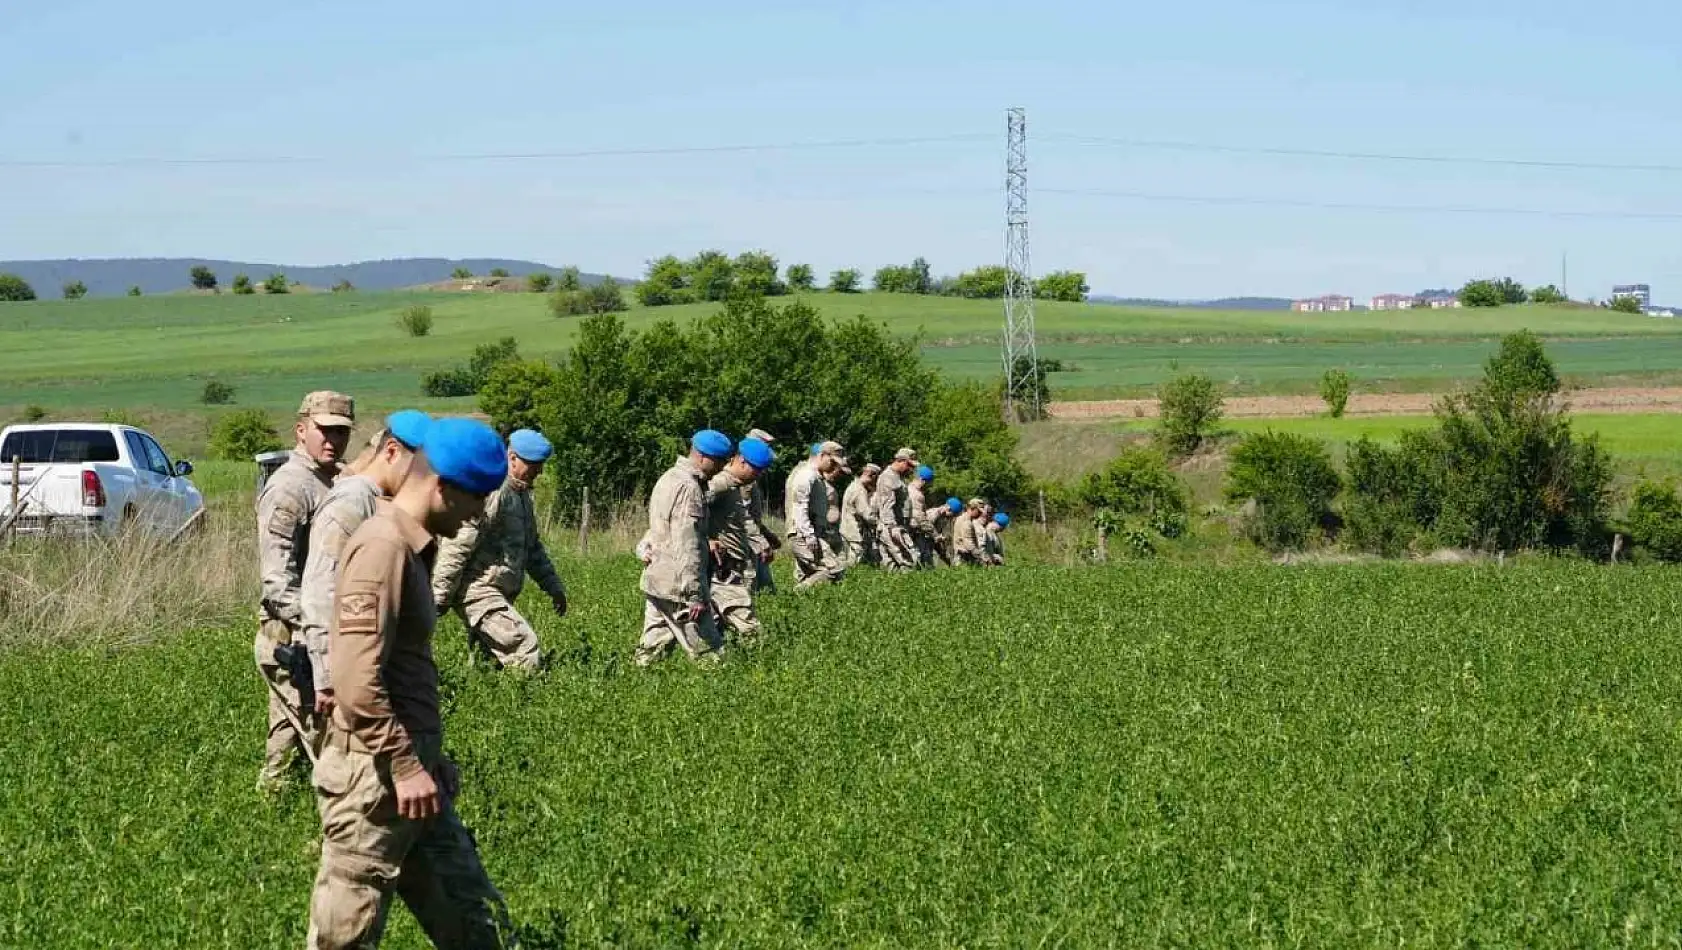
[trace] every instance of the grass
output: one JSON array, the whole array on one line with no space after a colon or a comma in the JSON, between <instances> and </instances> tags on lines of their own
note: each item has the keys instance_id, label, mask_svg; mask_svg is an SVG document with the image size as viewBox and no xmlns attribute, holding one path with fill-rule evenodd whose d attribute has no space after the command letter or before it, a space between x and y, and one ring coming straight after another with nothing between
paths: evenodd
<instances>
[{"instance_id":1,"label":"grass","mask_svg":"<svg viewBox=\"0 0 1682 950\"><path fill-rule=\"evenodd\" d=\"M527 604L558 668L530 682L469 667L453 620L439 639L450 746L465 771L461 809L531 946L1380 946L1667 944L1682 925L1682 788L1673 699L1682 688L1667 634L1669 572L1552 562L1493 568L1124 566L1119 568L859 577L836 589L769 599L770 646L714 672L677 664L647 674L627 667L638 614L634 565L625 559L565 563L576 611L562 622ZM71 948L142 945L293 947L302 941L318 825L303 791L269 808L250 789L261 751L262 688L251 667L247 625L197 630L119 653L33 649L0 653L0 893L0 943ZM423 946L405 910L396 909L389 947ZM963 604L964 636L954 641L951 604Z\"/></svg>"},{"instance_id":2,"label":"grass","mask_svg":"<svg viewBox=\"0 0 1682 950\"><path fill-rule=\"evenodd\" d=\"M93 410L112 407L194 408L206 375L236 386L236 404L286 410L308 389L333 386L385 407L418 403L421 373L462 362L475 344L514 335L528 357L558 357L570 344L578 321L553 318L543 295L395 292L269 296L169 296L19 303L0 306L0 408L38 403L54 410ZM1077 369L1053 378L1054 390L1066 398L1137 393L1180 371L1204 370L1244 391L1303 391L1334 365L1352 370L1360 387L1427 388L1472 375L1499 334L1526 327L1560 342L1551 347L1563 373L1584 379L1682 379L1682 323L1571 308L1521 307L1485 312L1305 314L1151 309L1042 302L1036 310L1045 354L1072 362ZM904 333L922 333L930 360L953 376L989 379L998 373L999 302L882 294L817 294L803 297L829 317L863 314ZM683 322L713 310L716 304L633 310L625 315L633 329L667 318ZM395 323L406 308L431 306L436 321L426 337L410 338Z\"/></svg>"}]
</instances>

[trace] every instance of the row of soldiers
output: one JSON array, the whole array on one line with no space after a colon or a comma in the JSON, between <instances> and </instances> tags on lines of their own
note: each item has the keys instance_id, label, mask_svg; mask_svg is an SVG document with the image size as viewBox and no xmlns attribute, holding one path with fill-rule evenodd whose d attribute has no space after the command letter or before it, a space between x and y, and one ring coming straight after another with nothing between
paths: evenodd
<instances>
[{"instance_id":1,"label":"row of soldiers","mask_svg":"<svg viewBox=\"0 0 1682 950\"><path fill-rule=\"evenodd\" d=\"M430 638L438 616L453 609L467 626L470 644L504 668L536 669L541 661L536 632L515 606L529 573L559 616L567 613L567 592L542 543L530 491L553 449L535 430L516 430L505 443L483 423L404 411L392 414L355 460L344 460L355 419L354 400L337 392L315 392L299 406L294 452L264 483L257 500L262 596L254 655L269 692L268 737L258 788L278 792L295 749L310 759L325 839L311 909L310 946L371 946L378 941L392 894L401 894L438 946L491 945L508 923L502 901L480 864L472 839L450 807L457 774L444 756ZM772 588L769 566L783 544L766 526L762 476L774 463L771 434L755 429L737 445L720 431L704 430L656 484L649 501L649 531L638 545L646 612L635 661L646 666L678 645L693 659L718 659L725 629L746 644L760 635L754 596ZM888 467L866 466L838 503L835 483L851 470L841 445L817 443L789 480L787 541L801 589L839 581L855 563L907 571L937 563L1002 564L999 532L1010 522L981 501L925 507L933 473L904 448Z\"/></svg>"}]
</instances>

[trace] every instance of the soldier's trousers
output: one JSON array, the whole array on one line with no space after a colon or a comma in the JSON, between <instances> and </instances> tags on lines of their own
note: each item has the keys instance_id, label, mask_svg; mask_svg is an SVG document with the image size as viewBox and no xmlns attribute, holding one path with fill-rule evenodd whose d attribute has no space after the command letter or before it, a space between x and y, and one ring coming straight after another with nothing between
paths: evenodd
<instances>
[{"instance_id":1,"label":"soldier's trousers","mask_svg":"<svg viewBox=\"0 0 1682 950\"><path fill-rule=\"evenodd\" d=\"M913 571L918 565L918 556L915 543L909 533L897 527L881 533L878 537L878 552L883 568L892 571Z\"/></svg>"},{"instance_id":2,"label":"soldier's trousers","mask_svg":"<svg viewBox=\"0 0 1682 950\"><path fill-rule=\"evenodd\" d=\"M466 600L460 608L459 613L467 627L470 642L490 655L501 668L538 669L541 659L538 635L525 618L501 594L482 594Z\"/></svg>"},{"instance_id":3,"label":"soldier's trousers","mask_svg":"<svg viewBox=\"0 0 1682 950\"><path fill-rule=\"evenodd\" d=\"M873 540L862 538L858 539L846 538L844 541L846 549L848 567L855 567L860 565L877 563L876 549Z\"/></svg>"},{"instance_id":4,"label":"soldier's trousers","mask_svg":"<svg viewBox=\"0 0 1682 950\"><path fill-rule=\"evenodd\" d=\"M308 946L313 950L376 947L382 937L393 893L402 898L436 948L499 948L511 941L512 928L503 899L482 866L473 837L448 802L438 816L419 822L400 817L388 763L361 750L360 745L330 724L315 774L316 796L323 829L320 863L311 898ZM435 770L440 752L438 736L414 736L417 749L429 769Z\"/></svg>"},{"instance_id":5,"label":"soldier's trousers","mask_svg":"<svg viewBox=\"0 0 1682 950\"><path fill-rule=\"evenodd\" d=\"M679 645L692 660L715 659L722 646L722 639L710 611L703 611L698 620L687 619L688 605L645 594L645 614L642 637L635 651L635 662L640 666L646 666L666 655L674 644Z\"/></svg>"},{"instance_id":6,"label":"soldier's trousers","mask_svg":"<svg viewBox=\"0 0 1682 950\"><path fill-rule=\"evenodd\" d=\"M733 633L738 642L751 642L760 634L761 627L755 608L750 578L739 574L733 573L722 576L715 574L711 586L711 603L724 626Z\"/></svg>"},{"instance_id":7,"label":"soldier's trousers","mask_svg":"<svg viewBox=\"0 0 1682 950\"><path fill-rule=\"evenodd\" d=\"M821 540L815 545L794 537L789 545L794 561L794 574L799 588L809 588L839 581L844 573L844 566L833 557L829 546Z\"/></svg>"},{"instance_id":8,"label":"soldier's trousers","mask_svg":"<svg viewBox=\"0 0 1682 950\"><path fill-rule=\"evenodd\" d=\"M276 652L289 644L301 652L304 648L302 642L294 639L284 624L270 619L260 624L254 642L254 657L259 671L266 683L267 703L267 733L264 763L259 776L259 784L268 785L281 781L296 751L306 747L313 753L319 740L312 691L307 708L293 669Z\"/></svg>"},{"instance_id":9,"label":"soldier's trousers","mask_svg":"<svg viewBox=\"0 0 1682 950\"><path fill-rule=\"evenodd\" d=\"M776 593L776 587L770 565L761 561L755 567L754 590L770 593Z\"/></svg>"}]
</instances>

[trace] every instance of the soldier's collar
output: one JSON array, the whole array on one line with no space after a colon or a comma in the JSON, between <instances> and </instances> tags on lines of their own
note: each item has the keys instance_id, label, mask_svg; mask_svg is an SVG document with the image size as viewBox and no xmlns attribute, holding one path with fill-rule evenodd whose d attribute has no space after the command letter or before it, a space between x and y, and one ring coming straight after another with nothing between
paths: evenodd
<instances>
[{"instance_id":1,"label":"soldier's collar","mask_svg":"<svg viewBox=\"0 0 1682 950\"><path fill-rule=\"evenodd\" d=\"M431 534L418 522L413 519L409 514L393 505L390 509L393 519L397 525L404 540L413 552L419 554L434 542Z\"/></svg>"}]
</instances>

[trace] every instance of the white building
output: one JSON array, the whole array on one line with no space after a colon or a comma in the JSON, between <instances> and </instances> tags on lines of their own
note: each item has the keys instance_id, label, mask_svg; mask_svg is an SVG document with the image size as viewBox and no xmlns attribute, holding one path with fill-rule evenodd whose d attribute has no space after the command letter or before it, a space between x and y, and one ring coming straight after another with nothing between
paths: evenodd
<instances>
[{"instance_id":1,"label":"white building","mask_svg":"<svg viewBox=\"0 0 1682 950\"><path fill-rule=\"evenodd\" d=\"M1411 295L1389 293L1372 297L1369 303L1369 309L1374 311L1385 310L1405 310L1413 308L1419 304L1419 299Z\"/></svg>"}]
</instances>

